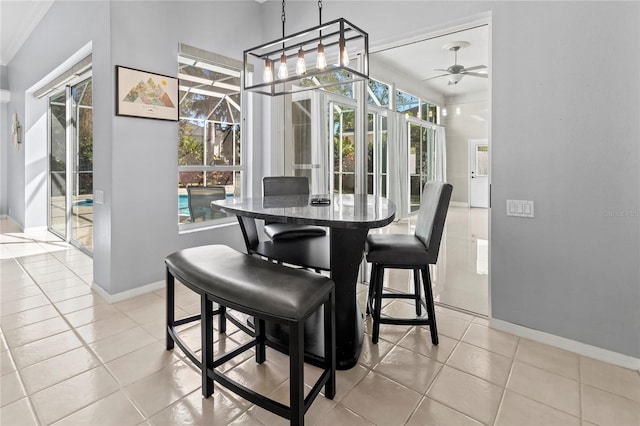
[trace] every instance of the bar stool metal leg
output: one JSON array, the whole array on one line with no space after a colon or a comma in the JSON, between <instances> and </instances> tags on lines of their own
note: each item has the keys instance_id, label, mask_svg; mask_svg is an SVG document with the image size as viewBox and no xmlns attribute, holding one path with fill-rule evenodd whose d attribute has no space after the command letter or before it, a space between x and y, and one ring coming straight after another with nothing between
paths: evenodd
<instances>
[{"instance_id":1,"label":"bar stool metal leg","mask_svg":"<svg viewBox=\"0 0 640 426\"><path fill-rule=\"evenodd\" d=\"M427 311L430 322L429 326L432 340L433 345L438 345L439 342L437 330L434 302L431 283L430 276L429 265L425 265L422 269L423 282L424 288Z\"/></svg>"},{"instance_id":2,"label":"bar stool metal leg","mask_svg":"<svg viewBox=\"0 0 640 426\"><path fill-rule=\"evenodd\" d=\"M379 338L380 322L382 302L382 289L384 278L384 268L378 264L374 264L376 280L375 279L374 297L373 310L374 308L373 316L373 320L372 343L377 344Z\"/></svg>"},{"instance_id":3,"label":"bar stool metal leg","mask_svg":"<svg viewBox=\"0 0 640 426\"><path fill-rule=\"evenodd\" d=\"M375 295L376 269L373 264L372 266L369 284L367 301L366 310L366 314L368 315L373 313L373 303Z\"/></svg>"},{"instance_id":4,"label":"bar stool metal leg","mask_svg":"<svg viewBox=\"0 0 640 426\"><path fill-rule=\"evenodd\" d=\"M415 298L415 307L417 316L421 316L422 312L421 298L420 281L420 273L419 269L413 269L414 290Z\"/></svg>"}]
</instances>

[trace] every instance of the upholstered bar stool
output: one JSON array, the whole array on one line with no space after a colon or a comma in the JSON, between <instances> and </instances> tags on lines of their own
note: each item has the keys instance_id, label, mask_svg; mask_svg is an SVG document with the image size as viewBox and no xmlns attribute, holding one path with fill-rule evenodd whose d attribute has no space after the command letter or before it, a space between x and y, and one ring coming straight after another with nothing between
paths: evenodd
<instances>
[{"instance_id":1,"label":"upholstered bar stool","mask_svg":"<svg viewBox=\"0 0 640 426\"><path fill-rule=\"evenodd\" d=\"M372 265L368 298L367 312L372 314L373 323L372 342L377 344L379 337L380 324L419 325L429 325L433 344L438 344L438 337L429 266L436 263L448 208L452 191L452 185L443 182L429 181L425 186L419 211L414 235L408 234L370 234L367 239L366 258ZM413 269L414 294L385 292L383 288L384 273L385 269ZM383 298L413 299L416 305L416 318L392 318L381 314ZM420 272L424 291L424 301L420 293ZM421 317L423 305L428 313L426 318Z\"/></svg>"}]
</instances>

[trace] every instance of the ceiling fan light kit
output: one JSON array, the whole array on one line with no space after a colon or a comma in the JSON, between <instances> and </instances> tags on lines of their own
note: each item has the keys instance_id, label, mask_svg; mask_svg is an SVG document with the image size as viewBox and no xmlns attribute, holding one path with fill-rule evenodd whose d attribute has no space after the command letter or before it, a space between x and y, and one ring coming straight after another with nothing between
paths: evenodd
<instances>
[{"instance_id":1,"label":"ceiling fan light kit","mask_svg":"<svg viewBox=\"0 0 640 426\"><path fill-rule=\"evenodd\" d=\"M454 52L454 65L449 66L447 69L434 69L437 71L442 71L447 73L428 78L422 81L426 81L442 77L448 77L448 85L454 85L459 83L466 75L483 78L488 78L488 73L472 72L479 70L486 69L487 65L479 65L468 68L462 65L457 63L457 55L459 50L470 46L470 43L466 41L456 41L445 44L442 48L448 51Z\"/></svg>"}]
</instances>

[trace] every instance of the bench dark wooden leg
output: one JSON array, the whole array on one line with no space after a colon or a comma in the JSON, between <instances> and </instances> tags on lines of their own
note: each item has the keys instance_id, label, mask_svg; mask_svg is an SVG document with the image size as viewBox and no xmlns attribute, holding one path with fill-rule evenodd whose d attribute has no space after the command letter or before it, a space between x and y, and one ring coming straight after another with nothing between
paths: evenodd
<instances>
[{"instance_id":1,"label":"bench dark wooden leg","mask_svg":"<svg viewBox=\"0 0 640 426\"><path fill-rule=\"evenodd\" d=\"M175 279L167 267L166 272L166 330L165 328L166 336L166 349L171 351L174 347L174 340L169 332L169 328L174 326L175 318L174 304L175 298Z\"/></svg>"},{"instance_id":2,"label":"bench dark wooden leg","mask_svg":"<svg viewBox=\"0 0 640 426\"><path fill-rule=\"evenodd\" d=\"M304 327L303 323L293 321L290 325L289 347L290 361L290 405L291 425L304 425L304 376L303 372L304 366Z\"/></svg>"},{"instance_id":3,"label":"bench dark wooden leg","mask_svg":"<svg viewBox=\"0 0 640 426\"><path fill-rule=\"evenodd\" d=\"M255 328L256 336L256 363L261 364L266 360L266 347L265 343L266 339L265 325L265 321L262 319L256 319L256 330Z\"/></svg>"},{"instance_id":4,"label":"bench dark wooden leg","mask_svg":"<svg viewBox=\"0 0 640 426\"><path fill-rule=\"evenodd\" d=\"M335 292L331 292L329 299L324 303L324 337L325 359L325 369L329 369L330 373L329 379L325 385L324 392L326 398L333 399L336 391L335 374L336 367L335 344L335 316L333 312L335 308Z\"/></svg>"},{"instance_id":5,"label":"bench dark wooden leg","mask_svg":"<svg viewBox=\"0 0 640 426\"><path fill-rule=\"evenodd\" d=\"M214 360L213 353L213 309L212 302L206 294L201 294L201 361L202 393L205 398L207 398L211 396L214 390L214 383L212 378L208 374L208 370L213 369L213 364Z\"/></svg>"}]
</instances>

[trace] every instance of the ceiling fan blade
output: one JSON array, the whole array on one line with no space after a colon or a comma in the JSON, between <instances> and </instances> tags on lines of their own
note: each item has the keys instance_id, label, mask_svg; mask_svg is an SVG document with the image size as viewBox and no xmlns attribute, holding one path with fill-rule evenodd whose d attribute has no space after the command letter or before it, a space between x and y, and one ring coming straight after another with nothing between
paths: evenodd
<instances>
[{"instance_id":1,"label":"ceiling fan blade","mask_svg":"<svg viewBox=\"0 0 640 426\"><path fill-rule=\"evenodd\" d=\"M469 72L465 72L462 74L470 76L485 78L488 78L488 74L479 73Z\"/></svg>"},{"instance_id":2,"label":"ceiling fan blade","mask_svg":"<svg viewBox=\"0 0 640 426\"><path fill-rule=\"evenodd\" d=\"M437 78L448 76L450 74L441 74L443 75L434 76L426 79L420 80L422 81L426 81L431 80Z\"/></svg>"},{"instance_id":3,"label":"ceiling fan blade","mask_svg":"<svg viewBox=\"0 0 640 426\"><path fill-rule=\"evenodd\" d=\"M465 71L472 71L476 70L485 69L488 67L484 65L476 65L478 66L469 67L465 68Z\"/></svg>"}]
</instances>

